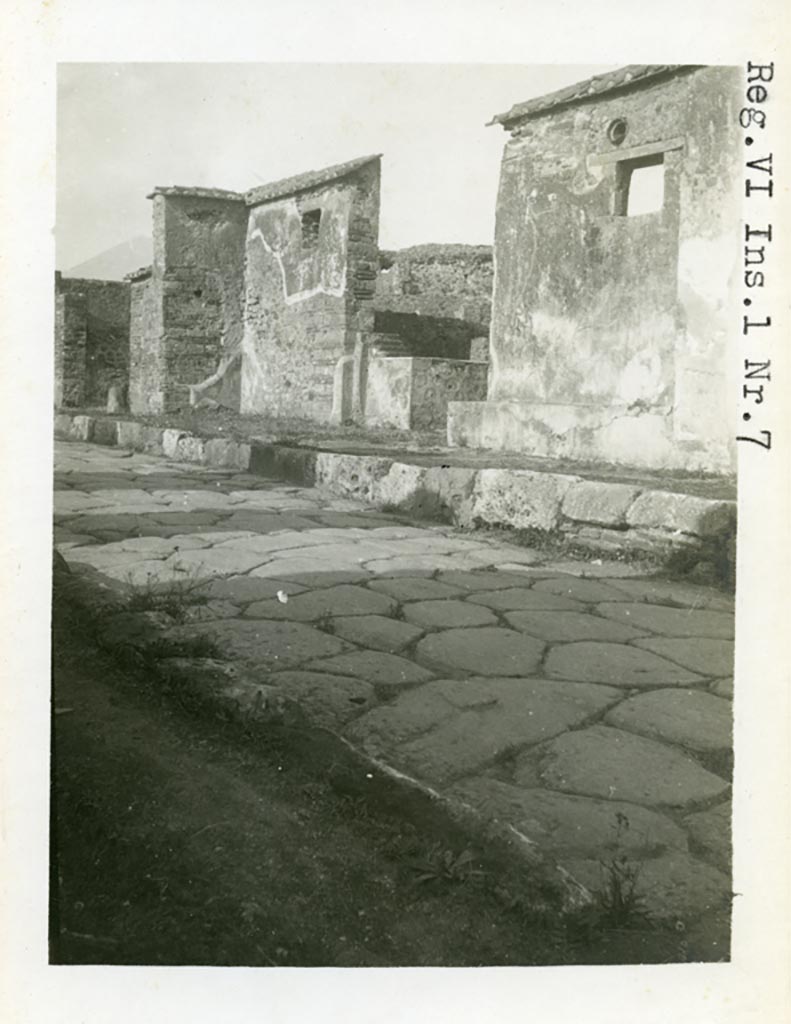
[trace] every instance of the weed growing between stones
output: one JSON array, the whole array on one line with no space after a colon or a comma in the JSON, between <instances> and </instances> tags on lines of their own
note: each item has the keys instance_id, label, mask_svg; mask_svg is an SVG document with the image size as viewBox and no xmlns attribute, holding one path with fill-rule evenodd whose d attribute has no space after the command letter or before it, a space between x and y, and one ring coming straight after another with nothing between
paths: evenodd
<instances>
[{"instance_id":1,"label":"weed growing between stones","mask_svg":"<svg viewBox=\"0 0 791 1024\"><path fill-rule=\"evenodd\" d=\"M130 578L128 583L132 592L125 603L125 610L132 612L143 612L148 611L163 612L168 615L177 623L185 622L188 608L208 604L207 594L201 591L205 584L205 579L198 577L197 570L182 580L176 580L165 583L160 582L150 573L143 587L134 585Z\"/></svg>"},{"instance_id":2,"label":"weed growing between stones","mask_svg":"<svg viewBox=\"0 0 791 1024\"><path fill-rule=\"evenodd\" d=\"M475 857L473 851L468 848L457 854L454 850L445 848L437 842L429 848L421 859L411 861L409 865L417 874L415 880L416 884L435 883L465 883L476 877L482 877L487 873L474 867Z\"/></svg>"},{"instance_id":3,"label":"weed growing between stones","mask_svg":"<svg viewBox=\"0 0 791 1024\"><path fill-rule=\"evenodd\" d=\"M600 862L603 878L602 886L595 894L603 920L609 927L618 928L633 926L638 922L642 923L645 917L642 900L637 890L640 870L640 866L628 858L621 848L622 838L631 825L627 816L620 811L616 815L616 824L615 853L609 860Z\"/></svg>"}]
</instances>

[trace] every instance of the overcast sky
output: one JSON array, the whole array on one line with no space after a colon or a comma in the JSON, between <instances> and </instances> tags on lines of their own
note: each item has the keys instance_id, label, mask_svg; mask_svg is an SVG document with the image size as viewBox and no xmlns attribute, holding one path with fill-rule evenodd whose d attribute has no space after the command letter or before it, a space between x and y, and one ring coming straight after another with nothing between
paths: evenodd
<instances>
[{"instance_id":1,"label":"overcast sky","mask_svg":"<svg viewBox=\"0 0 791 1024\"><path fill-rule=\"evenodd\" d=\"M150 235L151 204L145 197L154 185L199 185L241 190L282 177L377 152L383 153L380 246L393 249L424 242L491 243L500 156L507 135L500 126L483 127L491 117L516 103L608 69L601 65L556 66L396 64L61 64L58 72L57 265L63 271L133 237Z\"/></svg>"}]
</instances>

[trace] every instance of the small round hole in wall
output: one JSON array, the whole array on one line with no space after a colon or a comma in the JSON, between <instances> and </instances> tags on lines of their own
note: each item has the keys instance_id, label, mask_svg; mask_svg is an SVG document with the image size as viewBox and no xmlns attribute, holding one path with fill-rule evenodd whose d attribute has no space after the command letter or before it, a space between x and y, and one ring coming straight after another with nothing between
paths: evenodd
<instances>
[{"instance_id":1,"label":"small round hole in wall","mask_svg":"<svg viewBox=\"0 0 791 1024\"><path fill-rule=\"evenodd\" d=\"M612 144L618 146L623 142L627 134L628 128L626 120L622 118L616 118L610 122L607 128L607 137Z\"/></svg>"},{"instance_id":2,"label":"small round hole in wall","mask_svg":"<svg viewBox=\"0 0 791 1024\"><path fill-rule=\"evenodd\" d=\"M201 298L203 293L202 294L202 289L196 289L194 292L194 296L197 298Z\"/></svg>"}]
</instances>

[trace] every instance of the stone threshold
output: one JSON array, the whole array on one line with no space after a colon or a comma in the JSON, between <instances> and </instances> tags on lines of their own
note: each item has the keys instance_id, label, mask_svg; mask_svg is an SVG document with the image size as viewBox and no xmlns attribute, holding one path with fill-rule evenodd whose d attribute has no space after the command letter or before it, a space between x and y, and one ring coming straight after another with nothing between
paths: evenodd
<instances>
[{"instance_id":1,"label":"stone threshold","mask_svg":"<svg viewBox=\"0 0 791 1024\"><path fill-rule=\"evenodd\" d=\"M307 486L319 486L338 496L352 498L381 509L467 528L506 528L557 536L598 553L634 551L663 557L681 549L701 553L701 559L734 567L737 502L651 488L637 483L596 480L569 473L533 469L475 468L444 464L426 465L424 459L338 452L265 441L240 442L222 438L204 438L181 429L149 426L136 421L60 412L55 415L55 436L60 439L97 443L159 454L184 462L237 470Z\"/></svg>"}]
</instances>

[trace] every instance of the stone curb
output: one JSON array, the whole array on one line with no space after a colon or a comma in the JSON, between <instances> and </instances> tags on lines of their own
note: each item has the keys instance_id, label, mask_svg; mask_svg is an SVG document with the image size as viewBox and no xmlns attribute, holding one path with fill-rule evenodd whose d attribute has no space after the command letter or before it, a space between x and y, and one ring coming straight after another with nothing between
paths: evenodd
<instances>
[{"instance_id":1,"label":"stone curb","mask_svg":"<svg viewBox=\"0 0 791 1024\"><path fill-rule=\"evenodd\" d=\"M594 903L592 892L552 859L539 851L537 844L511 824L482 813L478 807L458 796L444 795L386 763L334 731L314 721L299 703L245 667L220 657L204 658L162 655L162 642L167 643L167 626L159 612L130 612L120 609L110 617L110 625L117 623L114 640L101 645L112 657L133 648L144 654L149 647L156 656L145 668L175 699L181 694L190 703L249 732L258 731L263 738L272 729L284 729L300 735L311 752L321 743L323 759L337 765L342 774L342 791L372 801L379 807L397 808L399 814L426 833L452 835L465 841L486 845L491 866L531 873L538 899L547 901L545 909L569 913ZM123 598L123 585L109 585L82 574L71 576L70 600L96 616Z\"/></svg>"},{"instance_id":2,"label":"stone curb","mask_svg":"<svg viewBox=\"0 0 791 1024\"><path fill-rule=\"evenodd\" d=\"M338 453L254 440L250 444L221 438L205 439L180 429L149 427L137 422L59 412L55 417L56 438L120 446L206 466L236 469L305 486L320 486L335 494L414 516L448 522L467 528L491 526L559 533L596 551L629 550L657 553L702 548L707 556L733 565L737 510L736 501L710 499L612 482L587 480L562 473L525 470L424 466L379 456Z\"/></svg>"}]
</instances>

